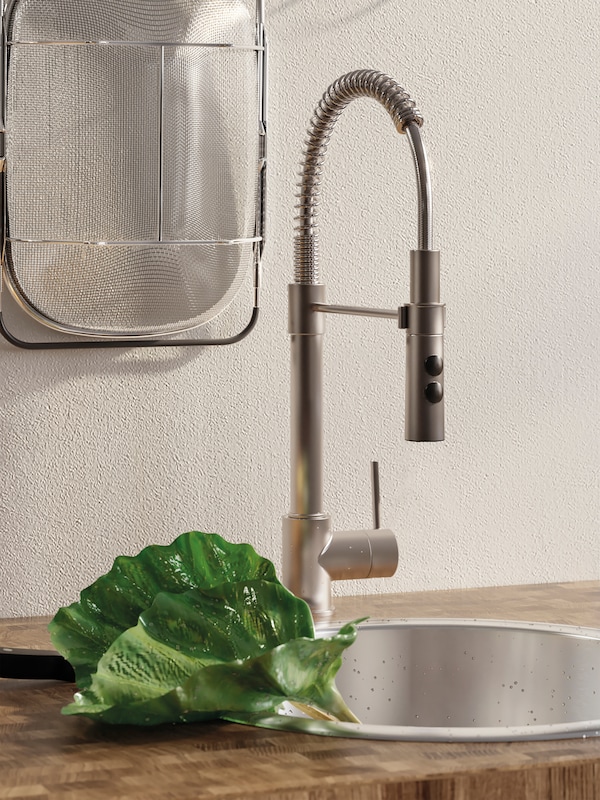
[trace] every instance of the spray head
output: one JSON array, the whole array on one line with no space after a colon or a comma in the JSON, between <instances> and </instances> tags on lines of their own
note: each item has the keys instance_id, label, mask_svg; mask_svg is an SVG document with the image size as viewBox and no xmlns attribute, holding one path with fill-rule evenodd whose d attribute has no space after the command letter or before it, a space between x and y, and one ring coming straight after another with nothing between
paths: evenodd
<instances>
[{"instance_id":1,"label":"spray head","mask_svg":"<svg viewBox=\"0 0 600 800\"><path fill-rule=\"evenodd\" d=\"M411 441L442 441L444 437L444 391L443 330L445 322L445 306L440 303L440 281L439 252L428 250L411 251L410 272L410 304L402 308L401 325L406 328L406 351L407 355L406 382L405 439Z\"/></svg>"}]
</instances>

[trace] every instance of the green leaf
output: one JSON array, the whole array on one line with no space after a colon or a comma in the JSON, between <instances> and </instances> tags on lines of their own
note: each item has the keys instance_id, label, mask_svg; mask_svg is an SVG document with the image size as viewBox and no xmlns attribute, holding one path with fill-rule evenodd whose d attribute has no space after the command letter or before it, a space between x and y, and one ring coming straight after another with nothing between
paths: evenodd
<instances>
[{"instance_id":1,"label":"green leaf","mask_svg":"<svg viewBox=\"0 0 600 800\"><path fill-rule=\"evenodd\" d=\"M172 545L148 547L135 557L117 557L112 570L82 592L80 602L60 610L49 626L55 647L75 666L79 692L62 713L84 715L114 723L146 725L239 717L240 721L255 713L274 713L285 700L296 704L313 716L357 722L335 687L334 678L340 666L342 651L356 639L356 624L347 625L332 639L315 639L311 612L306 603L289 592L277 579L272 563L258 556L250 546L229 544L217 535L193 532L179 536Z\"/></svg>"},{"instance_id":2,"label":"green leaf","mask_svg":"<svg viewBox=\"0 0 600 800\"><path fill-rule=\"evenodd\" d=\"M221 718L235 720L238 713L242 722L247 713L273 713L285 701L300 704L305 710L316 709L324 716L350 722L358 722L335 687L334 678L340 665L342 651L355 641L357 631L356 624L349 623L330 639L293 639L253 658L193 667L192 660L181 657L156 659L157 651L148 650L143 662L147 668L142 691L133 688L121 677L113 682L111 671L122 655L120 639L115 643L106 662L101 664L90 688L77 694L74 702L62 711L67 714L83 714L117 724L153 725L166 722L187 722ZM169 679L178 682L173 687L160 692L161 682L169 683ZM132 663L127 652L122 663ZM168 662L170 667L166 676L163 665Z\"/></svg>"},{"instance_id":3,"label":"green leaf","mask_svg":"<svg viewBox=\"0 0 600 800\"><path fill-rule=\"evenodd\" d=\"M121 556L116 559L111 570L81 592L80 601L59 610L49 626L51 638L55 648L74 666L78 687L88 686L99 659L121 633L136 624L140 614L151 605L157 594L162 591L180 593L196 587L207 589L223 583L259 579L277 582L275 568L270 561L258 555L250 545L229 543L218 535L193 531L181 535L168 546L154 545L147 547L134 557Z\"/></svg>"}]
</instances>

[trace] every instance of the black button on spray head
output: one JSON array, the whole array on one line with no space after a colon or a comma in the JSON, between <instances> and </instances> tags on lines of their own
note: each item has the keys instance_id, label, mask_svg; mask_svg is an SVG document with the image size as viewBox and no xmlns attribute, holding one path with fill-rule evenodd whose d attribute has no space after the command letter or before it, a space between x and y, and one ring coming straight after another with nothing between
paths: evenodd
<instances>
[{"instance_id":1,"label":"black button on spray head","mask_svg":"<svg viewBox=\"0 0 600 800\"><path fill-rule=\"evenodd\" d=\"M443 369L443 360L441 356L437 355L430 355L425 361L425 369L428 374L432 376L436 376L440 375Z\"/></svg>"},{"instance_id":2,"label":"black button on spray head","mask_svg":"<svg viewBox=\"0 0 600 800\"><path fill-rule=\"evenodd\" d=\"M443 396L443 388L440 382L430 382L426 387L424 391L426 397L429 402L434 403L438 403L442 400Z\"/></svg>"}]
</instances>

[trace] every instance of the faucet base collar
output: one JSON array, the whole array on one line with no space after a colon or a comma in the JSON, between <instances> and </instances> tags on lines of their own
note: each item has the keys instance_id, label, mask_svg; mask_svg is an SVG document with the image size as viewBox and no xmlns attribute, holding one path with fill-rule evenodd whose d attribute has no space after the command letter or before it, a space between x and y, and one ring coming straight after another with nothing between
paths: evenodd
<instances>
[{"instance_id":1,"label":"faucet base collar","mask_svg":"<svg viewBox=\"0 0 600 800\"><path fill-rule=\"evenodd\" d=\"M331 578L325 569L319 565L319 557L331 540L331 521L328 515L295 516L291 514L283 518L283 553L282 576L284 585L295 595L302 598L308 603L315 618L329 616L334 612L331 600Z\"/></svg>"}]
</instances>

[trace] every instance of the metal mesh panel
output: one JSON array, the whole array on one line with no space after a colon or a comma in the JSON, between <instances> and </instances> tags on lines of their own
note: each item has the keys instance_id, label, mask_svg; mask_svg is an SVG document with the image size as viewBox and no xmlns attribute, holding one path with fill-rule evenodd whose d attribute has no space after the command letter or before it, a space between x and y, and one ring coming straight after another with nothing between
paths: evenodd
<instances>
[{"instance_id":1,"label":"metal mesh panel","mask_svg":"<svg viewBox=\"0 0 600 800\"><path fill-rule=\"evenodd\" d=\"M92 6L70 0L23 0L14 6L9 18L6 105L7 266L9 282L25 307L52 327L95 335L139 335L173 333L203 324L226 307L253 266L255 228L258 167L258 81L254 15L242 0L104 2ZM211 44L232 44L236 47L206 47Z\"/></svg>"}]
</instances>

